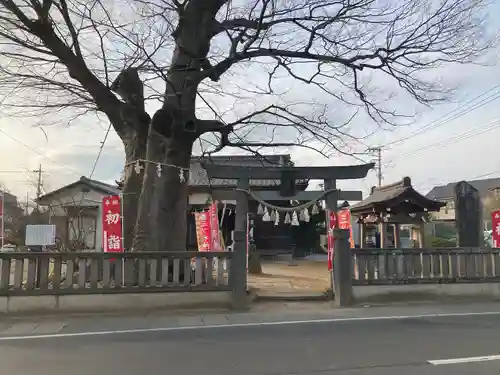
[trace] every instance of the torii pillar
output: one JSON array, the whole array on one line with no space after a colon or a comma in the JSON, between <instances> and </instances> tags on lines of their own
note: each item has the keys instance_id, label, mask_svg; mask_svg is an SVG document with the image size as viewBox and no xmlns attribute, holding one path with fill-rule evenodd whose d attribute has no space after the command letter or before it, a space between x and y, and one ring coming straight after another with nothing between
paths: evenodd
<instances>
[{"instance_id":1,"label":"torii pillar","mask_svg":"<svg viewBox=\"0 0 500 375\"><path fill-rule=\"evenodd\" d=\"M236 198L236 214L235 221L233 257L231 268L231 274L233 290L233 303L235 308L244 308L247 304L247 283L246 264L247 260L246 247L246 234L248 206L248 194L244 192L249 190L250 179L260 179L281 180L280 192L276 191L252 192L264 201L274 200L296 200L305 201L318 199L318 192L304 191L294 192L295 180L323 179L325 191L331 190L324 198L327 210L336 212L338 200L362 200L362 192L350 192L337 190L336 181L365 178L368 171L374 168L375 163L351 166L305 167L278 167L257 166L253 167L225 165L218 165L210 163L203 163L203 167L207 172L208 178L233 179L238 180L236 192L231 192Z\"/></svg>"}]
</instances>

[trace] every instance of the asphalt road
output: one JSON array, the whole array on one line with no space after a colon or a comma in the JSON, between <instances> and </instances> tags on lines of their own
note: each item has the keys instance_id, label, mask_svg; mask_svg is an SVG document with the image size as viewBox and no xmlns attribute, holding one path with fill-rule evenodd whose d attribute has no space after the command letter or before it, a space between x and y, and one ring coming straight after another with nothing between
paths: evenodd
<instances>
[{"instance_id":1,"label":"asphalt road","mask_svg":"<svg viewBox=\"0 0 500 375\"><path fill-rule=\"evenodd\" d=\"M315 374L334 375L419 375L423 373L427 375L458 375L467 374L496 375L500 373L500 360L486 362L432 365L428 361L483 356L500 355L500 315L474 316L331 322L321 323L214 328L173 331L148 332L72 337L53 337L23 340L0 340L0 368L2 374L17 375L86 375L90 374L111 375L309 375Z\"/></svg>"}]
</instances>

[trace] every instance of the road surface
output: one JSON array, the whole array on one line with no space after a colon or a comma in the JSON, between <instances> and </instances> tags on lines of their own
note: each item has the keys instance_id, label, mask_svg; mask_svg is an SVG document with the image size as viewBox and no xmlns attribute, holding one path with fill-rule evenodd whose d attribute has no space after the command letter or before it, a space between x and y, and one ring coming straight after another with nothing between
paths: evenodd
<instances>
[{"instance_id":1,"label":"road surface","mask_svg":"<svg viewBox=\"0 0 500 375\"><path fill-rule=\"evenodd\" d=\"M385 318L381 319L325 321L312 323L300 322L289 324L244 325L165 330L141 330L125 333L107 332L103 334L65 335L49 335L36 338L18 337L11 339L4 337L0 340L0 368L2 374L17 375L90 375L262 375L421 375L458 375L467 374L496 375L500 373L500 318L500 314L425 317Z\"/></svg>"}]
</instances>

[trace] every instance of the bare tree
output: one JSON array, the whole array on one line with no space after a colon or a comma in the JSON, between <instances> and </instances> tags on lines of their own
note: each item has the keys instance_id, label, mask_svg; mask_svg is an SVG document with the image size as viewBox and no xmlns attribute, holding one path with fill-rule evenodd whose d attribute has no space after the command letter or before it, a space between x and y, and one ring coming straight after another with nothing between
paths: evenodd
<instances>
[{"instance_id":1,"label":"bare tree","mask_svg":"<svg viewBox=\"0 0 500 375\"><path fill-rule=\"evenodd\" d=\"M127 165L138 159L150 160L142 174L131 173L131 167L126 168L124 181L125 213L129 218L137 217L132 250L181 250L185 248L187 184L179 181L179 167L188 169L194 143L207 134L218 134L209 154L230 146L253 150L260 147L322 144L321 152L345 152L345 140L354 137L346 123L362 109L377 123L394 123L400 113L378 97L375 87L383 76L391 78L395 88L421 103L430 103L444 99L449 92L432 76L432 69L448 64L473 63L491 44L492 40L483 33L483 9L487 0L146 0L103 2L96 0L0 0L0 34L5 62L1 64L5 84L17 93L46 92L41 108L69 108L104 113L124 143ZM261 96L274 96L277 90L276 83L284 75L301 84L314 87L330 99L353 107L353 112L343 121L336 121L322 105L311 106L308 100L297 103L263 100L260 108L254 108L226 122L219 113L213 120L199 117L200 104L212 107L202 94L205 90L214 95L227 95L223 78L229 79L232 73L241 75L248 64L261 66L268 76L267 89L259 88ZM297 139L284 142L273 137L275 129L293 128ZM149 97L161 100L161 108L150 118L144 105ZM251 135L266 125L273 129L267 138L251 142ZM176 166L165 168L160 178L156 173L155 162Z\"/></svg>"}]
</instances>

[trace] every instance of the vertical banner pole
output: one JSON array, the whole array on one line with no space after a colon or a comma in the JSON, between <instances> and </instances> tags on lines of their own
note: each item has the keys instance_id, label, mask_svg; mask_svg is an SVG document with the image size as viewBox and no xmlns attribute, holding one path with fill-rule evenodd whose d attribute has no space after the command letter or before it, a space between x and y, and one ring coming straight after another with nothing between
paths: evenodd
<instances>
[{"instance_id":1,"label":"vertical banner pole","mask_svg":"<svg viewBox=\"0 0 500 375\"><path fill-rule=\"evenodd\" d=\"M122 235L122 239L121 237L123 252L127 251L125 249L124 234L125 236L124 227L124 220L123 199L123 193L119 193L120 201L120 215L121 219ZM126 285L125 284L125 257L122 257L122 262L121 260L122 266L122 273L121 271L122 277L122 286Z\"/></svg>"},{"instance_id":2,"label":"vertical banner pole","mask_svg":"<svg viewBox=\"0 0 500 375\"><path fill-rule=\"evenodd\" d=\"M102 228L103 232L102 236L103 240L103 248L104 252L124 252L123 227L123 213L122 194L117 195L105 196L102 199L102 219ZM108 258L112 261L115 268L120 266L116 258ZM127 279L122 271L122 280L118 280L112 279L117 283L123 282ZM122 262L121 266L124 267L125 256L121 257Z\"/></svg>"}]
</instances>

